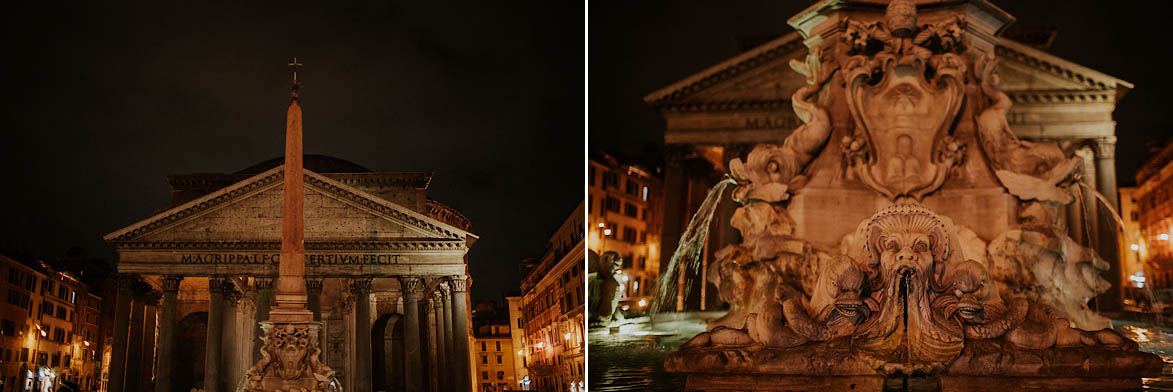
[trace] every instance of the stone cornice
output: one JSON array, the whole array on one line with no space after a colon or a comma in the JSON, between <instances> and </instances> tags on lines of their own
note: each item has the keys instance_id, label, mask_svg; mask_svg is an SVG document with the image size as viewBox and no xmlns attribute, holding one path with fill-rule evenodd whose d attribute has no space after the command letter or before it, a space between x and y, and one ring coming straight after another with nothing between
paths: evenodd
<instances>
[{"instance_id":1,"label":"stone cornice","mask_svg":"<svg viewBox=\"0 0 1173 392\"><path fill-rule=\"evenodd\" d=\"M801 38L797 32L792 32L748 51L666 87L652 93L643 98L645 102L655 105L660 102L679 100L692 93L729 79L746 71L755 68L760 65L791 53L795 50L804 48Z\"/></svg>"},{"instance_id":2,"label":"stone cornice","mask_svg":"<svg viewBox=\"0 0 1173 392\"><path fill-rule=\"evenodd\" d=\"M1042 51L1002 37L995 49L996 55L1002 58L1010 59L1036 69L1097 90L1117 90L1121 88L1128 90L1134 87L1131 83L1076 64L1046 53ZM1118 94L1123 96L1123 91Z\"/></svg>"},{"instance_id":3,"label":"stone cornice","mask_svg":"<svg viewBox=\"0 0 1173 392\"><path fill-rule=\"evenodd\" d=\"M464 215L452 208L437 201L431 199L427 199L425 208L428 216L463 230L468 230L471 225L471 221Z\"/></svg>"},{"instance_id":4,"label":"stone cornice","mask_svg":"<svg viewBox=\"0 0 1173 392\"><path fill-rule=\"evenodd\" d=\"M280 185L283 178L283 166L279 166L209 194L170 209L122 229L106 235L104 239L109 242L126 242L139 237L146 233L189 218L249 194L258 192ZM417 213L351 187L306 169L304 179L305 183L343 201L400 222L423 233L433 234L452 239L475 239L476 236L466 231L422 214Z\"/></svg>"},{"instance_id":5,"label":"stone cornice","mask_svg":"<svg viewBox=\"0 0 1173 392\"><path fill-rule=\"evenodd\" d=\"M429 185L434 173L424 172L374 172L370 173L326 173L322 175L344 184L355 186L376 186L407 187L421 189L426 189Z\"/></svg>"},{"instance_id":6,"label":"stone cornice","mask_svg":"<svg viewBox=\"0 0 1173 392\"><path fill-rule=\"evenodd\" d=\"M466 243L462 240L451 239L423 240L406 239L395 241L305 241L305 249L309 251L336 250L371 251L450 251L467 250ZM205 241L195 242L173 241L112 241L111 243L117 250L247 250L280 251L281 241Z\"/></svg>"},{"instance_id":7,"label":"stone cornice","mask_svg":"<svg viewBox=\"0 0 1173 392\"><path fill-rule=\"evenodd\" d=\"M103 238L108 241L128 240L163 226L179 221L246 194L257 192L280 183L283 177L280 166L246 180L173 208L127 227L109 234Z\"/></svg>"},{"instance_id":8,"label":"stone cornice","mask_svg":"<svg viewBox=\"0 0 1173 392\"><path fill-rule=\"evenodd\" d=\"M406 223L410 226L447 237L463 239L469 236L476 237L470 233L447 224L442 223L432 218L416 213L405 208L393 208L390 203L355 189L349 187L307 170L305 177L306 184L326 191L330 194L340 197L346 201L379 213L389 217Z\"/></svg>"},{"instance_id":9,"label":"stone cornice","mask_svg":"<svg viewBox=\"0 0 1173 392\"><path fill-rule=\"evenodd\" d=\"M1015 104L1078 104L1101 103L1116 103L1116 91L1112 90L1070 91L1061 91L1011 91L1005 92Z\"/></svg>"}]
</instances>

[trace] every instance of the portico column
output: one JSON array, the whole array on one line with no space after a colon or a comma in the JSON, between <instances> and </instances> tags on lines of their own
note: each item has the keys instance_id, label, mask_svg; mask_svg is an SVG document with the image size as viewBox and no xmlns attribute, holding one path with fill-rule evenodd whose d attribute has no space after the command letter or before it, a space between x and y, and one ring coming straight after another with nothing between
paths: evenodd
<instances>
[{"instance_id":1,"label":"portico column","mask_svg":"<svg viewBox=\"0 0 1173 392\"><path fill-rule=\"evenodd\" d=\"M425 321L423 325L425 326L424 330L427 336L428 346L426 352L428 358L427 363L429 366L428 372L429 386L429 390L433 392L439 392L438 387L439 378L437 374L438 367L437 364L437 343L436 334L433 326L436 325L437 319L435 316L433 296L427 296L424 301Z\"/></svg>"},{"instance_id":2,"label":"portico column","mask_svg":"<svg viewBox=\"0 0 1173 392\"><path fill-rule=\"evenodd\" d=\"M125 375L125 387L127 391L137 391L141 382L142 376L142 369L144 365L141 361L142 355L144 324L144 317L145 305L143 296L136 293L131 300L131 306L129 330L129 337L127 345L127 369Z\"/></svg>"},{"instance_id":3,"label":"portico column","mask_svg":"<svg viewBox=\"0 0 1173 392\"><path fill-rule=\"evenodd\" d=\"M1112 285L1101 303L1101 309L1108 310L1118 310L1122 308L1123 290L1125 279L1121 265L1118 248L1118 234L1122 228L1118 224L1113 212L1105 208L1099 208L1100 224L1097 253L1108 262L1110 267L1106 277ZM1095 139L1096 185L1098 192L1103 195L1112 209L1119 211L1117 191L1115 156L1116 136L1108 136Z\"/></svg>"},{"instance_id":4,"label":"portico column","mask_svg":"<svg viewBox=\"0 0 1173 392\"><path fill-rule=\"evenodd\" d=\"M154 388L154 392L167 392L171 390L172 375L174 368L174 335L176 323L177 292L183 277L176 275L166 275L162 281L163 296L161 302L157 367Z\"/></svg>"},{"instance_id":5,"label":"portico column","mask_svg":"<svg viewBox=\"0 0 1173 392\"><path fill-rule=\"evenodd\" d=\"M354 392L371 392L373 385L372 373L373 365L371 358L371 337L370 302L371 278L351 278L349 282L351 292L355 298L355 347Z\"/></svg>"},{"instance_id":6,"label":"portico column","mask_svg":"<svg viewBox=\"0 0 1173 392\"><path fill-rule=\"evenodd\" d=\"M224 295L228 285L222 278L212 277L209 281L209 291L210 297L208 315L208 325L206 337L206 346L204 385L204 392L220 392L220 367L222 356L222 345L223 313L225 305L225 299Z\"/></svg>"},{"instance_id":7,"label":"portico column","mask_svg":"<svg viewBox=\"0 0 1173 392\"><path fill-rule=\"evenodd\" d=\"M432 310L435 316L435 325L432 333L436 336L435 343L435 361L437 386L437 390L442 391L449 391L448 385L450 384L448 378L449 374L447 370L448 367L446 362L449 356L446 350L447 340L445 325L445 315L443 309L443 294L438 288L431 296Z\"/></svg>"},{"instance_id":8,"label":"portico column","mask_svg":"<svg viewBox=\"0 0 1173 392\"><path fill-rule=\"evenodd\" d=\"M155 359L156 351L156 328L158 321L158 313L159 297L153 292L145 298L144 318L142 338L140 387L136 390L143 391L147 391L152 389L151 382L157 363Z\"/></svg>"},{"instance_id":9,"label":"portico column","mask_svg":"<svg viewBox=\"0 0 1173 392\"><path fill-rule=\"evenodd\" d=\"M458 356L455 350L455 336L453 322L451 291L450 285L446 282L439 285L443 300L442 305L444 312L444 325L445 329L443 335L446 340L445 346L446 350L446 363L445 368L447 372L445 375L448 390L453 392L462 391L459 387L459 380L456 376L457 362Z\"/></svg>"},{"instance_id":10,"label":"portico column","mask_svg":"<svg viewBox=\"0 0 1173 392\"><path fill-rule=\"evenodd\" d=\"M117 296L115 304L115 311L111 359L107 388L108 392L125 392L125 379L127 360L127 343L129 338L130 315L132 290L136 280L132 275L120 275L117 282Z\"/></svg>"},{"instance_id":11,"label":"portico column","mask_svg":"<svg viewBox=\"0 0 1173 392\"><path fill-rule=\"evenodd\" d=\"M307 308L313 312L314 317L314 321L321 321L321 296L323 284L323 278L319 277L307 277L305 279L308 298L307 299Z\"/></svg>"},{"instance_id":12,"label":"portico column","mask_svg":"<svg viewBox=\"0 0 1173 392\"><path fill-rule=\"evenodd\" d=\"M399 279L404 301L403 313L404 317L404 345L405 381L406 389L410 391L422 391L424 386L422 363L424 359L421 353L421 338L420 333L419 302L422 298L423 282L421 278L413 277L401 277Z\"/></svg>"},{"instance_id":13,"label":"portico column","mask_svg":"<svg viewBox=\"0 0 1173 392\"><path fill-rule=\"evenodd\" d=\"M464 391L473 389L471 385L470 374L468 330L468 313L466 293L466 276L458 275L450 278L449 283L451 291L452 314L455 363L453 378L456 382L455 390Z\"/></svg>"},{"instance_id":14,"label":"portico column","mask_svg":"<svg viewBox=\"0 0 1173 392\"><path fill-rule=\"evenodd\" d=\"M273 289L274 281L271 277L254 277L255 295L255 324L250 327L254 330L252 345L251 363L255 363L261 359L261 354L260 352L262 344L261 338L264 334L260 329L260 322L268 321L274 293Z\"/></svg>"},{"instance_id":15,"label":"portico column","mask_svg":"<svg viewBox=\"0 0 1173 392\"><path fill-rule=\"evenodd\" d=\"M307 307L313 314L313 320L321 323L321 295L323 284L323 278L319 277L305 277L307 293ZM325 326L319 327L319 344L324 354L326 339Z\"/></svg>"}]
</instances>

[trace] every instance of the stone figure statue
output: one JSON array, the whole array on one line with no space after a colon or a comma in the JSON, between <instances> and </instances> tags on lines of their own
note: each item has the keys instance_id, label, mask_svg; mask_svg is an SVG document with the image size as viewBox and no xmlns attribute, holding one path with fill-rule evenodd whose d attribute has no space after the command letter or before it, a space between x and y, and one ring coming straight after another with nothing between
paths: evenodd
<instances>
[{"instance_id":1,"label":"stone figure statue","mask_svg":"<svg viewBox=\"0 0 1173 392\"><path fill-rule=\"evenodd\" d=\"M592 325L605 325L622 316L617 310L620 285L614 273L622 267L622 260L616 252L606 252L601 257L592 251L588 255L588 285L590 289L589 304L589 320Z\"/></svg>"},{"instance_id":2,"label":"stone figure statue","mask_svg":"<svg viewBox=\"0 0 1173 392\"><path fill-rule=\"evenodd\" d=\"M729 223L742 235L740 243L724 244L706 273L730 311L665 359L665 370L692 374L690 389L741 390L786 376L842 377L851 388L866 385L878 390L886 376L931 375L942 376L942 385L967 377L1031 377L1059 382L1128 383L1160 374L1162 362L1110 329L1110 321L1087 308L1086 303L1110 285L1099 274L1108 267L1096 253L1067 236L1062 208L1073 200L1068 190L1079 163L1052 143L1018 140L1006 119L1012 101L998 87L993 45L968 34L986 28L989 20L967 17L974 9L934 3L927 17L920 18L916 1L892 0L881 18L869 2L814 10L838 14L838 18L810 19L811 23L838 23L817 39L809 38L806 62L790 64L808 80L793 96L794 110L805 123L778 144L756 145L744 159L731 159L729 176L737 183L732 198L739 204ZM985 207L935 199L945 189L962 196L973 190L999 195L991 201L1015 206L1015 212L983 219L999 221L1007 229L981 235L957 222ZM844 221L844 216L808 199L800 222L791 217L796 200L817 186L818 190L854 194L847 211L874 206L868 219ZM844 226L848 234L836 243L816 242L800 235L820 225ZM837 390L829 384L793 385L796 390ZM962 168L986 181L954 178ZM823 170L835 170L834 181L815 181ZM967 161L968 145L980 146ZM842 142L827 146L832 136Z\"/></svg>"}]
</instances>

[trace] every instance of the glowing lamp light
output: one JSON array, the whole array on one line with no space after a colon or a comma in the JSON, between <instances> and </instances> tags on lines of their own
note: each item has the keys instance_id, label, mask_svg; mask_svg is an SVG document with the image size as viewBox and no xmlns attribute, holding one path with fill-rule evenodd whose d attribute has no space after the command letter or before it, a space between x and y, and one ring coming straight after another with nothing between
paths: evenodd
<instances>
[{"instance_id":1,"label":"glowing lamp light","mask_svg":"<svg viewBox=\"0 0 1173 392\"><path fill-rule=\"evenodd\" d=\"M524 350L518 350L518 355L524 355Z\"/></svg>"},{"instance_id":2,"label":"glowing lamp light","mask_svg":"<svg viewBox=\"0 0 1173 392\"><path fill-rule=\"evenodd\" d=\"M1143 272L1137 272L1137 273L1129 277L1129 280L1133 281L1135 286L1139 288L1143 288L1146 281L1146 279L1143 275Z\"/></svg>"},{"instance_id":3,"label":"glowing lamp light","mask_svg":"<svg viewBox=\"0 0 1173 392\"><path fill-rule=\"evenodd\" d=\"M603 232L605 236L609 236L612 234L612 230L609 228L607 228L603 230ZM1167 235L1165 235L1166 237L1167 239Z\"/></svg>"},{"instance_id":4,"label":"glowing lamp light","mask_svg":"<svg viewBox=\"0 0 1173 392\"><path fill-rule=\"evenodd\" d=\"M1158 239L1164 241L1170 240L1169 239L1169 234L1165 233L1161 233L1163 234L1159 234Z\"/></svg>"},{"instance_id":5,"label":"glowing lamp light","mask_svg":"<svg viewBox=\"0 0 1173 392\"><path fill-rule=\"evenodd\" d=\"M88 347L90 346L90 342L87 340L82 342L84 343L84 345Z\"/></svg>"},{"instance_id":6,"label":"glowing lamp light","mask_svg":"<svg viewBox=\"0 0 1173 392\"><path fill-rule=\"evenodd\" d=\"M638 301L638 306L641 307L641 308L646 306L647 304L647 303L646 299L642 299Z\"/></svg>"},{"instance_id":7,"label":"glowing lamp light","mask_svg":"<svg viewBox=\"0 0 1173 392\"><path fill-rule=\"evenodd\" d=\"M1134 251L1138 251L1140 248L1138 244L1131 244L1130 248Z\"/></svg>"},{"instance_id":8,"label":"glowing lamp light","mask_svg":"<svg viewBox=\"0 0 1173 392\"><path fill-rule=\"evenodd\" d=\"M601 222L597 224L599 228L604 228L605 226L605 224Z\"/></svg>"}]
</instances>

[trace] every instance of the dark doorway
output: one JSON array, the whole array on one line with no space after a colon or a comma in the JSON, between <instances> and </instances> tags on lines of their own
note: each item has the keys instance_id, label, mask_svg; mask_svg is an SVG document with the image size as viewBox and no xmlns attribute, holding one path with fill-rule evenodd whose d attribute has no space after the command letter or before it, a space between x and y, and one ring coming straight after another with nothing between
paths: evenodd
<instances>
[{"instance_id":1,"label":"dark doorway","mask_svg":"<svg viewBox=\"0 0 1173 392\"><path fill-rule=\"evenodd\" d=\"M375 391L399 392L405 392L404 368L404 349L403 345L404 337L403 317L399 314L386 314L377 319L372 329L372 342L373 375Z\"/></svg>"},{"instance_id":2,"label":"dark doorway","mask_svg":"<svg viewBox=\"0 0 1173 392\"><path fill-rule=\"evenodd\" d=\"M195 312L186 316L178 322L175 335L175 357L172 384L170 390L175 391L189 391L193 388L203 388L205 353L208 316L206 312Z\"/></svg>"}]
</instances>

